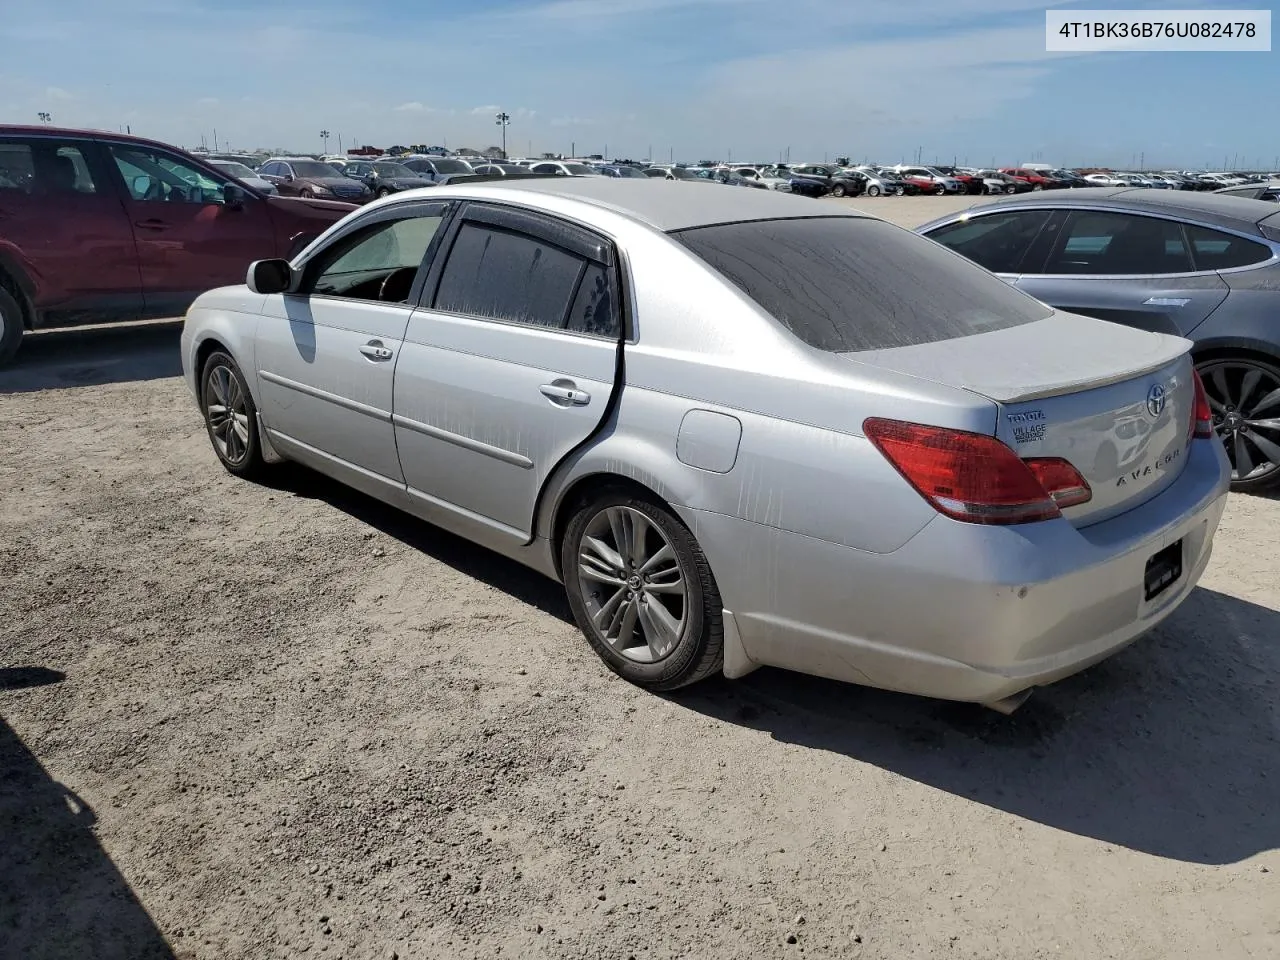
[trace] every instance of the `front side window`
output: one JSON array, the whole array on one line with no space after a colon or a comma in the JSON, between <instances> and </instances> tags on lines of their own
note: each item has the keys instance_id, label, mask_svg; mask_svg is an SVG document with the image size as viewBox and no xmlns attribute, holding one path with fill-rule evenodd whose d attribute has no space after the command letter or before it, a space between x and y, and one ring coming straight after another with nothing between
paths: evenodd
<instances>
[{"instance_id":1,"label":"front side window","mask_svg":"<svg viewBox=\"0 0 1280 960\"><path fill-rule=\"evenodd\" d=\"M201 169L169 153L149 148L129 145L113 144L109 149L129 193L135 201L205 204L221 204L225 202L224 185Z\"/></svg>"},{"instance_id":2,"label":"front side window","mask_svg":"<svg viewBox=\"0 0 1280 960\"><path fill-rule=\"evenodd\" d=\"M1049 316L1052 309L1021 292L970 261L908 231L871 217L811 217L728 224L677 231L671 235L733 284L804 343L827 352L851 352L910 346L994 331L1037 321Z\"/></svg>"},{"instance_id":3,"label":"front side window","mask_svg":"<svg viewBox=\"0 0 1280 960\"><path fill-rule=\"evenodd\" d=\"M389 302L403 302L407 300L414 278L443 219L444 210L435 213L376 223L368 228L343 238L314 258L308 266L309 292L318 295Z\"/></svg>"},{"instance_id":4,"label":"front side window","mask_svg":"<svg viewBox=\"0 0 1280 960\"><path fill-rule=\"evenodd\" d=\"M928 234L930 238L967 257L987 269L997 273L1016 273L1026 251L1050 216L1049 211L1022 211L987 215L961 220L942 226Z\"/></svg>"},{"instance_id":5,"label":"front side window","mask_svg":"<svg viewBox=\"0 0 1280 960\"><path fill-rule=\"evenodd\" d=\"M1042 272L1052 275L1148 275L1188 273L1195 269L1184 239L1181 225L1174 221L1123 213L1095 212L1073 212L1068 217Z\"/></svg>"}]
</instances>

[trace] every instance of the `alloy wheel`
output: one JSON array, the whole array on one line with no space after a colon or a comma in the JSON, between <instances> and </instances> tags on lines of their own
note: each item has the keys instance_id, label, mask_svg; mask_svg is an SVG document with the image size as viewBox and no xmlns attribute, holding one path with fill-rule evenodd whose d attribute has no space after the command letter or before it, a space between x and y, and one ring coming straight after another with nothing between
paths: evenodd
<instances>
[{"instance_id":1,"label":"alloy wheel","mask_svg":"<svg viewBox=\"0 0 1280 960\"><path fill-rule=\"evenodd\" d=\"M1280 468L1280 369L1245 359L1225 359L1208 362L1198 367L1212 413L1215 431L1224 444L1231 464L1233 481L1251 483L1268 478L1273 479Z\"/></svg>"},{"instance_id":2,"label":"alloy wheel","mask_svg":"<svg viewBox=\"0 0 1280 960\"><path fill-rule=\"evenodd\" d=\"M666 536L648 516L628 506L609 506L599 511L586 525L579 546L577 573L580 591L593 630L604 643L624 658L641 663L656 663L671 655L686 631L689 615L686 583L691 579Z\"/></svg>"},{"instance_id":3,"label":"alloy wheel","mask_svg":"<svg viewBox=\"0 0 1280 960\"><path fill-rule=\"evenodd\" d=\"M245 395L235 374L228 366L218 364L211 367L207 373L204 396L206 416L211 436L219 454L229 464L237 466L244 462L249 452L249 418Z\"/></svg>"}]
</instances>

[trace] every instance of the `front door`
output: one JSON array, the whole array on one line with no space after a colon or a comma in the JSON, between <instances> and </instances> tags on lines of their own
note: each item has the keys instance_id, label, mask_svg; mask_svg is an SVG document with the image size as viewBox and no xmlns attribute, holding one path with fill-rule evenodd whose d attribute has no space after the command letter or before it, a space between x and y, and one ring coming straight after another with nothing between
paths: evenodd
<instances>
[{"instance_id":1,"label":"front door","mask_svg":"<svg viewBox=\"0 0 1280 960\"><path fill-rule=\"evenodd\" d=\"M412 308L409 303L429 248L443 220L447 203L423 203L396 205L338 235L301 265L302 279L296 293L268 297L256 332L256 363L262 419L272 443L284 453L378 496L403 483L392 427L393 375Z\"/></svg>"},{"instance_id":2,"label":"front door","mask_svg":"<svg viewBox=\"0 0 1280 960\"><path fill-rule=\"evenodd\" d=\"M423 305L410 320L395 382L395 435L409 495L425 518L495 545L527 542L531 537L536 497L555 465L595 432L611 407L622 333L617 263L610 243L579 228L548 217L473 203L462 211L445 244L449 252L428 278Z\"/></svg>"},{"instance_id":3,"label":"front door","mask_svg":"<svg viewBox=\"0 0 1280 960\"><path fill-rule=\"evenodd\" d=\"M925 235L970 259L1009 282L1016 281L1027 253L1032 247L1052 215L1046 210L1007 210L967 215L931 230Z\"/></svg>"},{"instance_id":4,"label":"front door","mask_svg":"<svg viewBox=\"0 0 1280 960\"><path fill-rule=\"evenodd\" d=\"M1199 263L1183 226L1178 221L1119 212L1082 210L1070 212L1056 222L1052 242L1045 244L1045 255L1025 261L1017 287L1057 308L1149 331L1178 335L1187 335L1224 301L1230 289L1208 263ZM1254 244L1266 260L1271 252L1260 244Z\"/></svg>"},{"instance_id":5,"label":"front door","mask_svg":"<svg viewBox=\"0 0 1280 960\"><path fill-rule=\"evenodd\" d=\"M230 181L165 150L132 144L107 142L106 146L120 177L125 206L136 239L148 314L182 313L195 297L211 288L243 283L249 263L275 255L274 229L265 200L243 191L243 206L227 207L224 187Z\"/></svg>"},{"instance_id":6,"label":"front door","mask_svg":"<svg viewBox=\"0 0 1280 960\"><path fill-rule=\"evenodd\" d=\"M39 277L40 296L36 305L45 320L101 320L139 317L143 306L138 256L129 219L104 161L94 142L60 137L0 137L0 236L14 247L15 269L29 270Z\"/></svg>"}]
</instances>

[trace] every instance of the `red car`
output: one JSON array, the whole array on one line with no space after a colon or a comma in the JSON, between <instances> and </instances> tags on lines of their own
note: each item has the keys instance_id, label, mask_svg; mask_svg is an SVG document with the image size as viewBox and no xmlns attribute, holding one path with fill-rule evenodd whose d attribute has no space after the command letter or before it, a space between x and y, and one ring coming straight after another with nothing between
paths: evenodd
<instances>
[{"instance_id":1,"label":"red car","mask_svg":"<svg viewBox=\"0 0 1280 960\"><path fill-rule=\"evenodd\" d=\"M196 296L210 288L243 282L248 265L257 259L290 256L357 206L348 203L266 196L172 146L131 136L47 127L0 126L0 364L16 353L24 330L39 326L181 315Z\"/></svg>"},{"instance_id":2,"label":"red car","mask_svg":"<svg viewBox=\"0 0 1280 960\"><path fill-rule=\"evenodd\" d=\"M1007 174L1032 185L1032 190L1040 190L1058 188L1064 185L1060 180L1047 176L1040 172L1023 168L1000 168L1000 172Z\"/></svg>"}]
</instances>

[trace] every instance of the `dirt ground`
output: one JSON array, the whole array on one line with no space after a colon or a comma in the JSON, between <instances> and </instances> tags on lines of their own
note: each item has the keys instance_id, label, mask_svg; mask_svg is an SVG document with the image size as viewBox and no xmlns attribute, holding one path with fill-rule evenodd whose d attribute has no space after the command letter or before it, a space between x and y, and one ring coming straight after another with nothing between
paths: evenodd
<instances>
[{"instance_id":1,"label":"dirt ground","mask_svg":"<svg viewBox=\"0 0 1280 960\"><path fill-rule=\"evenodd\" d=\"M237 482L219 467L178 373L174 324L39 334L0 378L0 950L2 960L360 958L939 958L1272 958L1280 956L1280 500L1233 497L1203 584L1166 626L1105 664L1039 693L1013 717L764 670L734 684L717 679L673 697L645 694L608 675L572 625L560 589L523 569L300 470L283 470L272 487ZM925 221L956 202L894 197L865 203L903 222Z\"/></svg>"}]
</instances>

